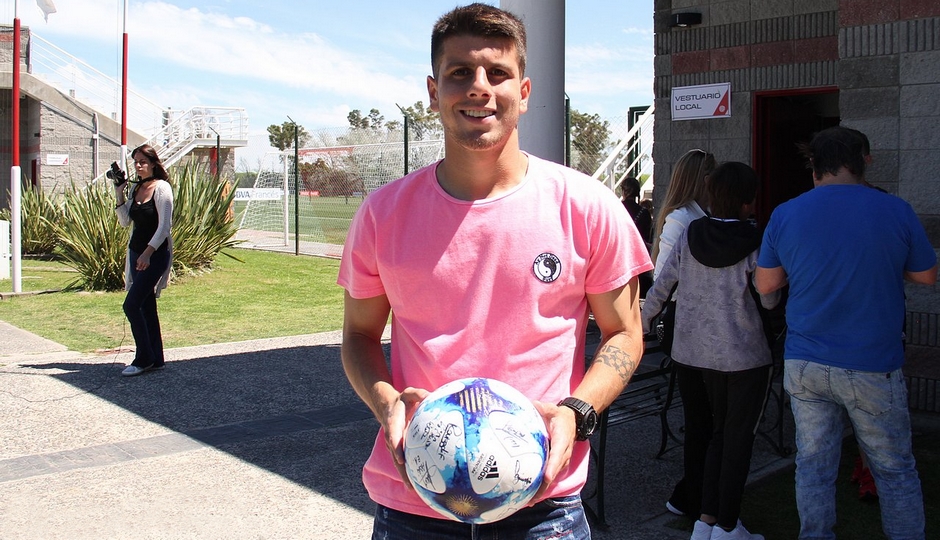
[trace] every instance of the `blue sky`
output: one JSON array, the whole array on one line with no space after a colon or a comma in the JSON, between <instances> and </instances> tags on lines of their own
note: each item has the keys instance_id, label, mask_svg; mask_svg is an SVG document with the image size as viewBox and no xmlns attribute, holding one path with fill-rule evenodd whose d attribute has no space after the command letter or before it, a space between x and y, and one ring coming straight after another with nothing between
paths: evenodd
<instances>
[{"instance_id":1,"label":"blue sky","mask_svg":"<svg viewBox=\"0 0 940 540\"><path fill-rule=\"evenodd\" d=\"M286 122L288 115L310 131L347 125L346 116L351 109L379 109L388 120L397 117L395 103L408 106L420 100L427 104L425 79L429 72L430 29L437 17L460 3L454 0L348 0L344 1L224 0L130 0L128 5L129 87L159 105L180 110L201 106L245 107L249 118L251 147L237 150L237 161L253 164L268 148L266 126ZM578 111L609 117L623 117L630 106L651 104L653 77L653 0L568 0L566 7L566 92ZM20 23L48 41L116 79L120 79L123 0L54 0L57 11L45 21L34 0L19 0ZM0 0L0 16L6 24L13 24L14 0ZM539 81L533 74L533 86L537 90Z\"/></svg>"}]
</instances>

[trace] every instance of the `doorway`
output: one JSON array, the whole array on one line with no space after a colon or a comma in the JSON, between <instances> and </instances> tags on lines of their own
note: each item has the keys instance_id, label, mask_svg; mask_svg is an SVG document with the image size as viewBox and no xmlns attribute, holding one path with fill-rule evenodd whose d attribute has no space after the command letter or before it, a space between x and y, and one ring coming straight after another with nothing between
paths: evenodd
<instances>
[{"instance_id":1,"label":"doorway","mask_svg":"<svg viewBox=\"0 0 940 540\"><path fill-rule=\"evenodd\" d=\"M792 90L755 93L754 106L754 156L753 163L761 181L761 186L757 201L756 216L760 227L766 226L773 208L813 188L812 174L799 150L799 144L807 143L817 131L840 124L838 88L832 87L825 88Z\"/></svg>"}]
</instances>

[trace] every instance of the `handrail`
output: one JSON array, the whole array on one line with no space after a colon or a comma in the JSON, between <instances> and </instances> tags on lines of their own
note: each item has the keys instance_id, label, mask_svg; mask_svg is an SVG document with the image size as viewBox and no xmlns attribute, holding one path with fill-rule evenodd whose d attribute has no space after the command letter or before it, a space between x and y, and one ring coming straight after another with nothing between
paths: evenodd
<instances>
[{"instance_id":1,"label":"handrail","mask_svg":"<svg viewBox=\"0 0 940 540\"><path fill-rule=\"evenodd\" d=\"M248 146L248 119L244 108L209 106L198 106L182 111L176 111L159 105L129 89L127 127L149 138L144 142L156 148L165 166L169 166L178 161L196 147L211 147L224 141L225 147ZM31 31L28 64L30 73L52 86L68 93L70 97L119 121L116 111L120 110L122 100L119 82ZM101 174L93 180L93 184L105 177Z\"/></svg>"},{"instance_id":2,"label":"handrail","mask_svg":"<svg viewBox=\"0 0 940 540\"><path fill-rule=\"evenodd\" d=\"M144 142L156 148L163 164L167 167L177 162L196 147L214 147L218 142L227 147L248 145L248 119L243 108L197 106L184 111L168 111L166 115L167 124ZM103 178L103 173L93 181L97 182Z\"/></svg>"},{"instance_id":3,"label":"handrail","mask_svg":"<svg viewBox=\"0 0 940 540\"><path fill-rule=\"evenodd\" d=\"M652 175L652 160L650 159L652 147L652 129L654 118L654 107L652 104L637 120L626 136L617 144L608 156L594 172L591 177L603 182L612 190L616 190L627 177L632 176L639 178L643 173Z\"/></svg>"},{"instance_id":4,"label":"handrail","mask_svg":"<svg viewBox=\"0 0 940 540\"><path fill-rule=\"evenodd\" d=\"M70 97L110 116L113 120L120 121L121 98L120 83L115 79L99 71L82 60L72 55L31 31L30 36L29 70L31 74L57 88L67 91ZM128 93L128 127L146 136L157 133L162 127L162 116L167 109L151 101L129 88Z\"/></svg>"}]
</instances>

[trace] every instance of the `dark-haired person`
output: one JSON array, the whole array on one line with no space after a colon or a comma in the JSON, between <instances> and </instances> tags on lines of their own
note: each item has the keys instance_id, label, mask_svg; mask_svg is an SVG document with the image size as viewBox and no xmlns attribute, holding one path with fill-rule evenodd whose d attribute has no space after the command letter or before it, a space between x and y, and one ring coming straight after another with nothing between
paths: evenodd
<instances>
[{"instance_id":1,"label":"dark-haired person","mask_svg":"<svg viewBox=\"0 0 940 540\"><path fill-rule=\"evenodd\" d=\"M652 231L652 215L649 209L639 204L640 186L639 180L634 177L628 177L623 182L621 186L622 200L623 205L630 215L644 242L650 251L652 248L652 243L651 239ZM640 291L640 297L644 298L652 284L653 278L653 272L649 271L639 275Z\"/></svg>"},{"instance_id":2,"label":"dark-haired person","mask_svg":"<svg viewBox=\"0 0 940 540\"><path fill-rule=\"evenodd\" d=\"M137 376L147 371L164 367L164 353L156 300L168 283L172 261L172 240L170 236L173 207L173 192L168 180L168 175L155 149L149 145L142 145L132 152L137 178L128 197L126 192L127 182L115 186L117 204L116 209L119 222L123 227L133 225L127 253L125 271L125 289L127 293L123 306L135 341L136 348L134 361L122 371L122 376Z\"/></svg>"},{"instance_id":3,"label":"dark-haired person","mask_svg":"<svg viewBox=\"0 0 940 540\"><path fill-rule=\"evenodd\" d=\"M645 246L615 194L583 174L520 151L517 120L525 113L532 83L525 75L525 26L515 15L483 3L456 8L440 18L432 29L432 74L427 81L431 109L440 113L445 135L445 158L373 191L356 213L345 246L337 283L346 289L341 359L350 383L381 424L373 450L363 470L363 482L377 506L372 538L387 540L425 540L446 538L587 539L591 534L579 495L588 474L589 438L597 415L620 394L640 360L643 346L636 275L652 268ZM466 376L499 379L526 394L542 415L552 443L541 485L530 506L492 524L474 525L444 519L419 498L406 477L402 444L406 421L429 391ZM603 339L589 366L584 365L588 312L592 312ZM381 339L391 312L391 356L387 364Z\"/></svg>"},{"instance_id":4,"label":"dark-haired person","mask_svg":"<svg viewBox=\"0 0 940 540\"><path fill-rule=\"evenodd\" d=\"M651 238L652 232L652 216L650 211L639 203L640 187L639 181L634 177L628 177L624 181L621 187L623 204L633 220L644 241L648 244L652 244Z\"/></svg>"},{"instance_id":5,"label":"dark-haired person","mask_svg":"<svg viewBox=\"0 0 940 540\"><path fill-rule=\"evenodd\" d=\"M866 186L863 141L851 129L835 127L818 132L803 150L811 165L815 188L775 208L764 234L756 278L757 289L766 293L790 284L786 314L787 332L784 356L784 386L790 397L796 428L796 495L801 524L800 539L834 539L836 518L835 488L846 418L851 424L866 456L879 494L883 531L888 539L924 539L925 519L922 491L912 452L907 392L902 371L904 352L899 333L905 313L904 281L929 285L936 283L938 258L916 214L906 201Z\"/></svg>"},{"instance_id":6,"label":"dark-haired person","mask_svg":"<svg viewBox=\"0 0 940 540\"><path fill-rule=\"evenodd\" d=\"M705 456L699 519L695 523L691 540L763 540L763 536L749 533L739 519L744 490L750 467L753 444L770 381L772 357L762 321L762 308L773 308L780 299L777 293L758 299L752 285L761 239L760 231L747 220L754 212L759 180L753 169L744 163L726 162L711 171L707 187L710 215L690 222L663 263L661 272L647 296L642 315L644 330L648 328L677 283L676 326L683 330L676 333L672 354L674 361L700 374L707 394L706 405L713 431Z\"/></svg>"}]
</instances>

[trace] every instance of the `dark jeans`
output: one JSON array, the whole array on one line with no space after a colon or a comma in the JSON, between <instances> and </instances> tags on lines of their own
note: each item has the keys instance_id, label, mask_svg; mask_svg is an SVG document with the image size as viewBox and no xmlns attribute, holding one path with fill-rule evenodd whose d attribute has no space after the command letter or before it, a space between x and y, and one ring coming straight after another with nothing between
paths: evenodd
<instances>
[{"instance_id":1,"label":"dark jeans","mask_svg":"<svg viewBox=\"0 0 940 540\"><path fill-rule=\"evenodd\" d=\"M771 374L771 365L737 372L703 371L703 377L712 407L714 431L706 456L701 513L716 516L718 524L728 531L736 527L750 466L754 441L767 397Z\"/></svg>"},{"instance_id":2,"label":"dark jeans","mask_svg":"<svg viewBox=\"0 0 940 540\"><path fill-rule=\"evenodd\" d=\"M589 540L591 535L580 497L576 496L548 499L522 509L501 521L480 525L473 525L445 519L437 519L414 515L378 505L374 521L373 540L538 540L542 539L563 540Z\"/></svg>"},{"instance_id":3,"label":"dark jeans","mask_svg":"<svg viewBox=\"0 0 940 540\"><path fill-rule=\"evenodd\" d=\"M673 362L676 373L676 382L681 396L684 416L683 465L683 476L675 487L669 501L674 507L696 520L700 514L706 455L713 431L712 416L707 393L701 370Z\"/></svg>"},{"instance_id":4,"label":"dark jeans","mask_svg":"<svg viewBox=\"0 0 940 540\"><path fill-rule=\"evenodd\" d=\"M143 368L151 366L158 367L164 365L164 352L156 301L155 288L169 265L169 250L164 247L152 253L149 267L142 271L136 271L136 262L139 254L130 249L130 272L132 283L123 304L123 310L129 322L136 346L136 354L132 365Z\"/></svg>"}]
</instances>

